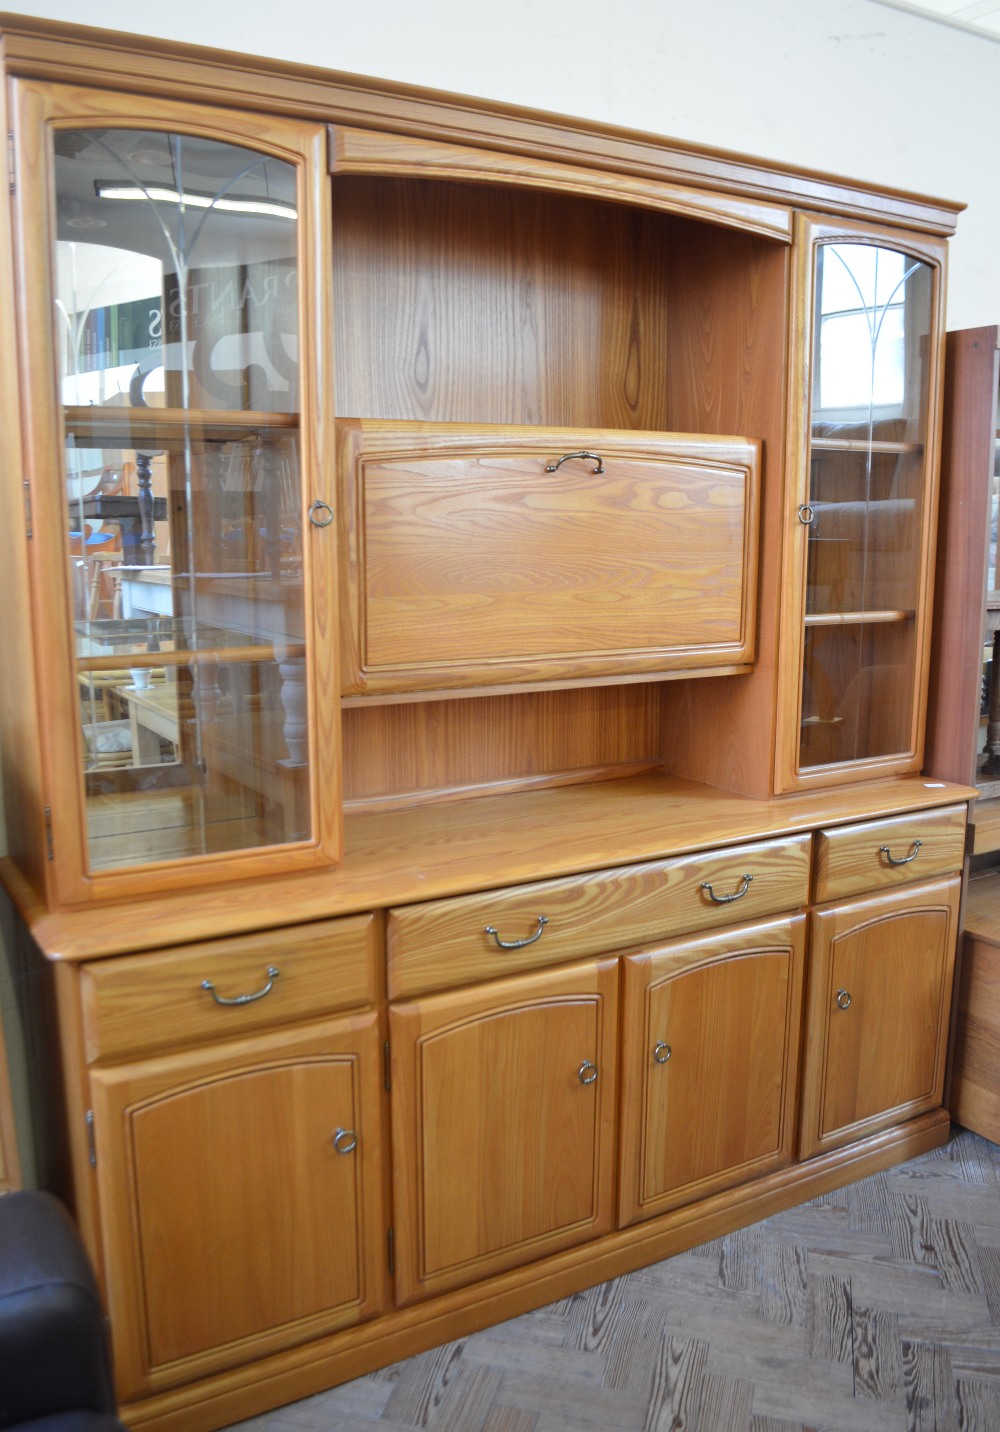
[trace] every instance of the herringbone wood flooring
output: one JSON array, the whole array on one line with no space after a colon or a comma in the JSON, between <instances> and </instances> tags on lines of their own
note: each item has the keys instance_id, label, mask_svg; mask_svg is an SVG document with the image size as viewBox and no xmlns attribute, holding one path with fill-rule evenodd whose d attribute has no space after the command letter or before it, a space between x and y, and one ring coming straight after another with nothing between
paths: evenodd
<instances>
[{"instance_id":1,"label":"herringbone wood flooring","mask_svg":"<svg viewBox=\"0 0 1000 1432\"><path fill-rule=\"evenodd\" d=\"M946 1147L686 1253L239 1426L239 1432L506 1432L674 1432L1000 1432L1000 1147L957 1129Z\"/></svg>"}]
</instances>

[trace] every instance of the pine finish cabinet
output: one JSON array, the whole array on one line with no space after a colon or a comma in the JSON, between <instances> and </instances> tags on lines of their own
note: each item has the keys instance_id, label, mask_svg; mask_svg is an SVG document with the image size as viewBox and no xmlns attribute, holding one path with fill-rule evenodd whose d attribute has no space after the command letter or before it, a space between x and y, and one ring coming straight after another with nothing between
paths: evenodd
<instances>
[{"instance_id":1,"label":"pine finish cabinet","mask_svg":"<svg viewBox=\"0 0 1000 1432\"><path fill-rule=\"evenodd\" d=\"M935 608L955 605L956 573L935 560L945 252L960 206L626 131L323 71L5 15L1 97L10 140L0 226L0 506L5 534L0 732L9 853L0 865L31 1071L29 1137L40 1179L72 1204L108 1302L122 1410L134 1432L210 1432L687 1248L945 1142L944 1082L970 789L925 755L930 664L942 690L958 657L935 629Z\"/></svg>"}]
</instances>

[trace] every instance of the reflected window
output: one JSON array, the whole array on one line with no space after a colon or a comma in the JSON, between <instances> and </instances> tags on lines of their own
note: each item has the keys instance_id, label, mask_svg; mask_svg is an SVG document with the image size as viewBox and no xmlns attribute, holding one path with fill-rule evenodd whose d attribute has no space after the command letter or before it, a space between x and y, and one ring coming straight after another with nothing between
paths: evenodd
<instances>
[{"instance_id":1,"label":"reflected window","mask_svg":"<svg viewBox=\"0 0 1000 1432\"><path fill-rule=\"evenodd\" d=\"M887 418L900 415L906 402L907 358L906 311L908 280L926 266L901 253L865 244L831 244L820 248L818 269L819 305L816 417L828 421L854 422L871 416Z\"/></svg>"}]
</instances>

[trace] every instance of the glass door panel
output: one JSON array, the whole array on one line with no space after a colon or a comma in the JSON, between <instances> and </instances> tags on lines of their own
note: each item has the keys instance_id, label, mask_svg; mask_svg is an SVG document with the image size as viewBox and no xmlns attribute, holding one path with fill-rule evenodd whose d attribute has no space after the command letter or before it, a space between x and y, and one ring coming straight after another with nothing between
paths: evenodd
<instances>
[{"instance_id":1,"label":"glass door panel","mask_svg":"<svg viewBox=\"0 0 1000 1432\"><path fill-rule=\"evenodd\" d=\"M310 840L305 682L306 632L300 481L296 165L239 146L178 133L104 128L59 131L55 137L56 323L65 434L66 509L90 867L91 871Z\"/></svg>"},{"instance_id":2,"label":"glass door panel","mask_svg":"<svg viewBox=\"0 0 1000 1432\"><path fill-rule=\"evenodd\" d=\"M930 263L872 243L837 241L816 247L813 375L808 499L798 514L807 531L804 652L799 757L800 769L878 759L911 751L916 692L917 635L926 585L922 554L926 525L928 401L935 271Z\"/></svg>"}]
</instances>

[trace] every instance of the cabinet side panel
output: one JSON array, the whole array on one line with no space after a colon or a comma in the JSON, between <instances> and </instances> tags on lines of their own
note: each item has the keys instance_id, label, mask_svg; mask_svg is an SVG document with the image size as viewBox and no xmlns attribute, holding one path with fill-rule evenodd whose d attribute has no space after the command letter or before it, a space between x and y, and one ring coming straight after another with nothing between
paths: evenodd
<instances>
[{"instance_id":1,"label":"cabinet side panel","mask_svg":"<svg viewBox=\"0 0 1000 1432\"><path fill-rule=\"evenodd\" d=\"M39 723L33 674L34 644L31 602L24 596L30 589L28 562L29 525L18 395L17 321L20 304L16 301L0 305L0 520L5 536L3 561L0 565L0 608L3 612L3 679L0 683L0 743L3 749L3 794L6 816L7 848L34 886L44 890L44 792L38 739ZM0 204L0 283L5 293L16 294L10 205ZM0 86L0 120L8 133L7 90Z\"/></svg>"},{"instance_id":2,"label":"cabinet side panel","mask_svg":"<svg viewBox=\"0 0 1000 1432\"><path fill-rule=\"evenodd\" d=\"M703 226L678 225L672 238L668 383L671 420L678 430L739 433L763 440L756 664L753 673L663 688L663 750L671 771L760 798L771 793L781 524L784 501L783 453L785 337L788 282L788 252L784 246Z\"/></svg>"}]
</instances>

